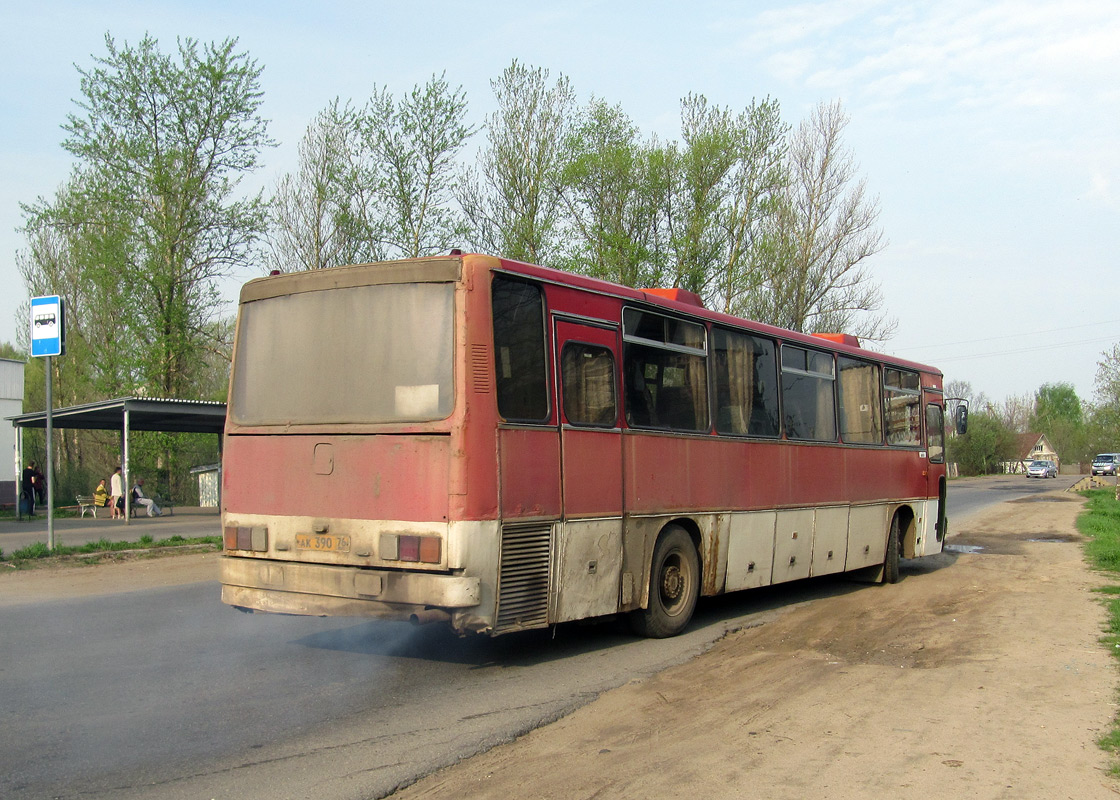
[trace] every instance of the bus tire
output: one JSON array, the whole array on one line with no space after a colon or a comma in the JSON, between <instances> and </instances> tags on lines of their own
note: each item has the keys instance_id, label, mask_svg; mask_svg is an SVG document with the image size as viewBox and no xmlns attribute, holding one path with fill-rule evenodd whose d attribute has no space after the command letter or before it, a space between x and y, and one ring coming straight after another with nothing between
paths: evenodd
<instances>
[{"instance_id":1,"label":"bus tire","mask_svg":"<svg viewBox=\"0 0 1120 800\"><path fill-rule=\"evenodd\" d=\"M655 546L651 567L647 607L630 613L630 622L635 632L647 638L665 638L679 634L687 626L696 607L700 584L700 570L698 554L691 538L684 529L676 525L669 525L661 532Z\"/></svg>"},{"instance_id":2,"label":"bus tire","mask_svg":"<svg viewBox=\"0 0 1120 800\"><path fill-rule=\"evenodd\" d=\"M896 512L892 519L888 535L883 574L883 583L894 584L900 580L899 562L900 558L901 528L899 516Z\"/></svg>"}]
</instances>

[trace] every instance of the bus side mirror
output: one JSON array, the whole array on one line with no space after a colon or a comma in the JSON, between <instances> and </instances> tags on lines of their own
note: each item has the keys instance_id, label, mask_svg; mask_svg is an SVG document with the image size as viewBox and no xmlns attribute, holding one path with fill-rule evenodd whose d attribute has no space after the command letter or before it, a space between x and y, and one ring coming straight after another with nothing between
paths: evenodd
<instances>
[{"instance_id":1,"label":"bus side mirror","mask_svg":"<svg viewBox=\"0 0 1120 800\"><path fill-rule=\"evenodd\" d=\"M957 435L963 435L967 433L968 419L968 408L964 405L958 405L956 412L956 418L955 422L956 428Z\"/></svg>"}]
</instances>

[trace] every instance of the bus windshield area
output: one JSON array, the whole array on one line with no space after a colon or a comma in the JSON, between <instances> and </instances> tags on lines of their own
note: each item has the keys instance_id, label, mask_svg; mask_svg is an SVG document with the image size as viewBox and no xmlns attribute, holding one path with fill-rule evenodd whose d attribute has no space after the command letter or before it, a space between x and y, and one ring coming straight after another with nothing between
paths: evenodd
<instances>
[{"instance_id":1,"label":"bus windshield area","mask_svg":"<svg viewBox=\"0 0 1120 800\"><path fill-rule=\"evenodd\" d=\"M240 425L424 422L444 419L453 411L453 379L454 283L411 283L373 285L304 292L252 301L241 305L230 409L231 420Z\"/></svg>"}]
</instances>

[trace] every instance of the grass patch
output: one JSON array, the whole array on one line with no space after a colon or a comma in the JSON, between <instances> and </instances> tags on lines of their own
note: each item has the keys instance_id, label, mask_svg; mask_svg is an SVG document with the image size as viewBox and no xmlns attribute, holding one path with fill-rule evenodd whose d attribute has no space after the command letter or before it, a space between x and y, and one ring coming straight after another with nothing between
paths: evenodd
<instances>
[{"instance_id":1,"label":"grass patch","mask_svg":"<svg viewBox=\"0 0 1120 800\"><path fill-rule=\"evenodd\" d=\"M1094 567L1120 579L1120 507L1114 488L1085 491L1081 493L1088 499L1085 510L1077 519L1077 527L1088 539L1085 546L1087 556ZM1108 615L1106 631L1101 640L1115 657L1120 658L1120 584L1112 584L1098 590L1103 596ZM1111 731L1098 740L1098 746L1114 755L1111 771L1114 776L1120 776L1120 718L1115 718Z\"/></svg>"},{"instance_id":2,"label":"grass patch","mask_svg":"<svg viewBox=\"0 0 1120 800\"><path fill-rule=\"evenodd\" d=\"M50 551L45 542L36 542L6 555L0 549L0 562L17 569L56 563L68 558L81 557L88 563L98 561L98 556L110 557L116 554L158 553L165 554L169 549L196 547L200 549L220 549L223 540L218 536L184 537L177 534L166 539L156 540L148 533L136 541L111 541L105 538L79 545L57 545Z\"/></svg>"}]
</instances>

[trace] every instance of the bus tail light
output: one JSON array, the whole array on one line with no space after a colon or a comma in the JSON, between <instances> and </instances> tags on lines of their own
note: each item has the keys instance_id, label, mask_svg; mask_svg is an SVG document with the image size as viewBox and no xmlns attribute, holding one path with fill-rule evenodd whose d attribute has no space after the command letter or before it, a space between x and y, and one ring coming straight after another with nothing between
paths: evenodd
<instances>
[{"instance_id":1,"label":"bus tail light","mask_svg":"<svg viewBox=\"0 0 1120 800\"><path fill-rule=\"evenodd\" d=\"M428 536L389 534L382 534L380 538L380 546L379 555L382 560L399 561L417 563L438 564L441 560L441 538L437 536Z\"/></svg>"},{"instance_id":2,"label":"bus tail light","mask_svg":"<svg viewBox=\"0 0 1120 800\"><path fill-rule=\"evenodd\" d=\"M268 532L266 527L260 526L226 526L223 530L223 544L225 550L241 550L262 552L268 550Z\"/></svg>"}]
</instances>

